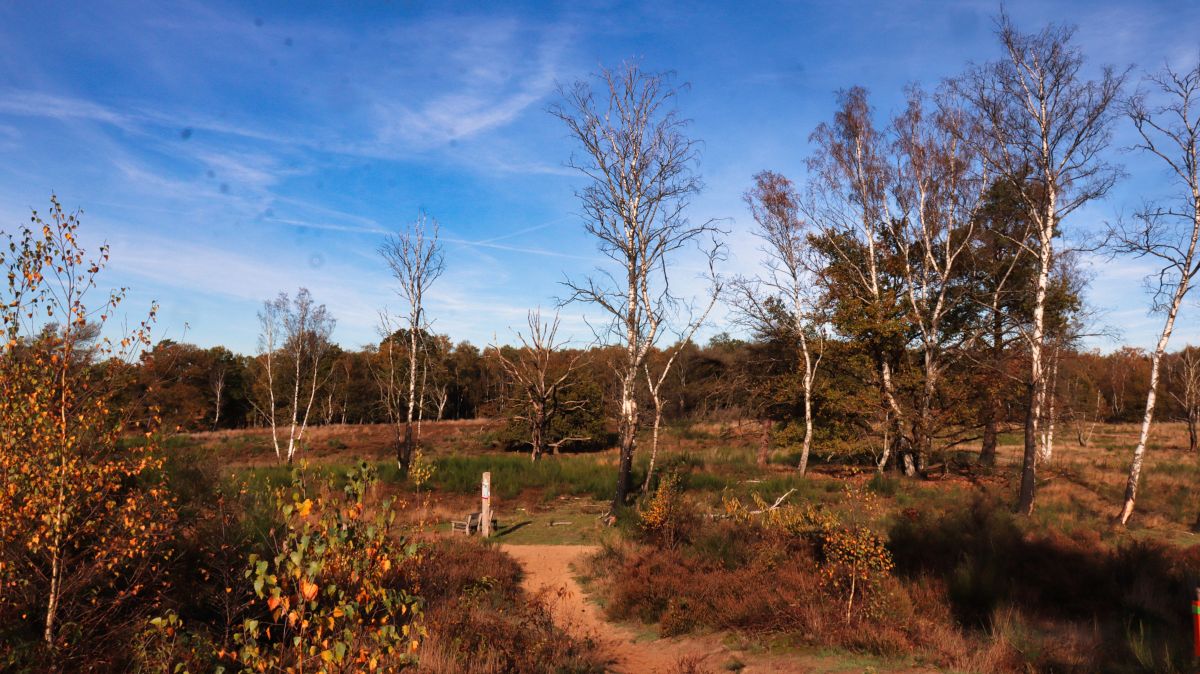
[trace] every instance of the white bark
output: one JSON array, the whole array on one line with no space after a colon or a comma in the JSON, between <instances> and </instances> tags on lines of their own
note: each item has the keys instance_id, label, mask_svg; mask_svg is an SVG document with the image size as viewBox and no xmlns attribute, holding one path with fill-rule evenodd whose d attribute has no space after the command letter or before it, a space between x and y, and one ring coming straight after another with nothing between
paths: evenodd
<instances>
[{"instance_id":1,"label":"white bark","mask_svg":"<svg viewBox=\"0 0 1200 674\"><path fill-rule=\"evenodd\" d=\"M578 194L584 213L586 230L597 239L600 251L614 263L611 273L602 272L580 282L568 280L572 300L595 304L612 319L608 331L624 348L624 357L616 369L620 387L620 426L621 448L613 512L624 507L628 492L639 423L637 388L643 364L673 306L667 262L679 250L719 231L711 222L693 226L684 214L690 198L701 190L701 180L691 172L699 157L697 144L683 133L687 123L672 107L677 91L670 86L670 75L643 72L636 63L626 63L613 70L603 69L598 74L599 92L586 80L560 90L562 102L550 110L563 123L583 151L568 162L588 180Z\"/></svg>"},{"instance_id":2,"label":"white bark","mask_svg":"<svg viewBox=\"0 0 1200 674\"><path fill-rule=\"evenodd\" d=\"M1151 358L1150 380L1138 442L1134 450L1126 483L1125 497L1116 521L1125 525L1133 512L1146 449L1153 423L1162 360L1172 334L1177 316L1200 268L1197 259L1197 244L1200 239L1200 173L1197 154L1200 147L1200 110L1195 109L1197 95L1200 91L1200 62L1190 72L1179 74L1167 69L1164 74L1152 79L1168 100L1163 107L1151 110L1144 99L1136 99L1130 103L1129 112L1142 137L1141 149L1163 160L1171 169L1183 190L1178 207L1152 207L1138 215L1143 227L1120 237L1122 249L1140 256L1149 256L1164 264L1157 276L1156 308L1166 308L1164 323ZM1187 223L1179 232L1170 227L1171 222ZM1164 306L1159 297L1169 297Z\"/></svg>"},{"instance_id":3,"label":"white bark","mask_svg":"<svg viewBox=\"0 0 1200 674\"><path fill-rule=\"evenodd\" d=\"M407 472L414 446L413 428L417 406L417 373L421 333L426 327L424 300L429 288L444 272L444 259L439 238L439 226L436 220L428 219L422 211L410 226L397 234L389 236L379 251L389 266L399 286L397 292L407 306L405 321L408 332L408 363L407 400L403 441L397 445L397 464L402 472Z\"/></svg>"}]
</instances>

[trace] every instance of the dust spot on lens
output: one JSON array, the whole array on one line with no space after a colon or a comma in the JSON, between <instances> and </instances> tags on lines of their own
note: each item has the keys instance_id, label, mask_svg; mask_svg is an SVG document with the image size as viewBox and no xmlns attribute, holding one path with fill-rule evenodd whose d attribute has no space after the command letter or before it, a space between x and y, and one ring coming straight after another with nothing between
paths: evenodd
<instances>
[{"instance_id":1,"label":"dust spot on lens","mask_svg":"<svg viewBox=\"0 0 1200 674\"><path fill-rule=\"evenodd\" d=\"M230 190L228 183L222 183L219 185L219 189L222 194L228 194Z\"/></svg>"},{"instance_id":2,"label":"dust spot on lens","mask_svg":"<svg viewBox=\"0 0 1200 674\"><path fill-rule=\"evenodd\" d=\"M185 128L180 131L180 135L181 139L186 140L190 139L194 131L190 128Z\"/></svg>"}]
</instances>

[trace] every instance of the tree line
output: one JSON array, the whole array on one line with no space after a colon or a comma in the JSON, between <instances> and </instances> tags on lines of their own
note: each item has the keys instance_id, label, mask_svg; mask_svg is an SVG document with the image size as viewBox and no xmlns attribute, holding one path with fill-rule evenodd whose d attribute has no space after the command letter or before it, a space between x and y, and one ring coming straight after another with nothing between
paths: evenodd
<instances>
[{"instance_id":1,"label":"tree line","mask_svg":"<svg viewBox=\"0 0 1200 674\"><path fill-rule=\"evenodd\" d=\"M674 424L702 422L758 423L766 427L775 446L801 448L809 428L821 430L813 436L821 460L859 456L863 441L882 457L878 418L861 414L861 403L870 398L869 372L855 345L827 336L822 345L822 377L813 383L809 400L812 423L806 427L802 354L789 352L799 340L782 333L735 337L723 332L702 343L690 340L652 351L650 359L657 370L673 358L674 364L656 387L663 422ZM618 412L619 390L608 380L616 350L610 347L564 348L556 335L552 350L548 333L498 350L452 341L448 335L423 332L419 339L430 346L421 355L429 393L418 417L430 421L512 417L523 423L529 403L512 399L525 376L544 376L549 420L562 426L546 435L538 448L515 427L509 437L513 449L552 453L556 446L571 449L608 438L595 428L597 420L613 419ZM143 419L157 415L164 428L186 432L267 427L253 399L263 395L262 356L237 354L222 346L206 348L162 339L123 367L121 376L129 381L119 403ZM1145 349L1124 346L1109 353L1072 346L1055 353L1057 372L1050 386L1055 404L1053 421L1060 441L1090 447L1099 424L1140 422L1152 359ZM376 345L350 351L331 343L322 359L309 425L389 423L388 403L376 375L387 348ZM1011 382L984 382L982 374L967 367L952 370L944 386L955 401L956 426L938 440L939 456L952 447L983 445L978 460L991 461L1001 433L1021 420L1019 387ZM1162 418L1187 423L1193 450L1200 449L1200 347L1190 346L1163 355ZM904 382L920 362L920 353L911 352L901 361ZM546 365L529 365L529 373L508 373L515 362L541 357ZM561 377L559 400L548 390ZM654 408L648 386L642 403ZM390 341L404 344L408 336L397 333ZM899 387L912 396L911 384Z\"/></svg>"},{"instance_id":2,"label":"tree line","mask_svg":"<svg viewBox=\"0 0 1200 674\"><path fill-rule=\"evenodd\" d=\"M633 60L562 87L550 111L575 143L567 162L582 178L576 193L586 228L606 262L591 273L568 276L561 306L588 305L603 317L589 346L571 349L558 338L558 318L535 310L509 346L475 346L432 333L424 294L441 276L445 263L436 220L423 214L379 247L405 310L380 316L381 341L356 352L329 344L334 319L305 290L264 303L259 353L250 357L168 343L145 354L138 370L160 384L141 386L147 408L163 409L181 429L268 425L280 459L291 460L309 424L388 422L396 427L396 463L407 468L424 420L484 416L509 417L534 458L570 443L604 444L596 419L613 419L620 458L614 508L626 503L640 432L650 429L651 474L660 423L734 410L764 424L764 445L796 442L801 474L814 454L869 453L876 467L917 476L967 444L980 443L979 465L993 466L1002 433L1019 424L1023 448L1019 510L1032 510L1039 465L1049 461L1065 427L1086 445L1099 421L1141 421L1140 439L1133 451L1121 521L1130 516L1155 410L1198 424L1191 348L1172 354L1168 344L1198 268L1195 254L1200 228L1200 185L1196 165L1200 68L1160 70L1132 83L1131 69L1098 68L1091 77L1070 26L1053 25L1025 34L1002 14L995 30L1003 57L965 69L929 90L910 83L901 109L883 116L861 86L837 91L832 116L812 130L804 177L763 170L747 186L745 201L763 257L754 276L723 277L727 235L722 220L691 221L690 202L702 189L700 148L677 104L682 88L672 73L649 72ZM1080 261L1087 255L1127 256L1152 262L1150 310L1164 320L1153 350L1126 349L1105 356L1081 347L1105 328L1085 299L1089 278ZM1168 171L1166 197L1100 229L1080 223L1079 209L1103 199L1123 173L1110 142L1118 123L1132 124L1142 152ZM699 349L692 340L718 302L728 306L742 340L722 337ZM705 261L707 290L693 297L678 294L678 263L689 250ZM172 362L184 373L156 380Z\"/></svg>"},{"instance_id":3,"label":"tree line","mask_svg":"<svg viewBox=\"0 0 1200 674\"><path fill-rule=\"evenodd\" d=\"M872 452L875 466L917 477L948 451L978 440L981 466L993 466L1002 430L1019 423L1023 447L1017 509L1028 514L1034 506L1038 466L1051 460L1061 420L1141 419L1119 521L1131 515L1146 449L1166 378L1180 379L1190 351L1170 357L1168 345L1198 268L1195 250L1200 233L1200 181L1196 168L1200 66L1147 73L1135 84L1131 69L1089 68L1069 26L1054 25L1026 34L1002 13L995 24L1001 57L947 77L931 90L909 83L901 109L881 115L862 86L837 91L831 116L812 130L804 177L765 170L753 177L744 197L763 256L758 274L728 278L721 274L728 234L721 220L692 221L689 203L705 188L699 172L701 146L678 107L681 86L673 74L648 71L632 60L561 87L550 111L575 145L566 162L581 178L576 194L585 228L604 260L593 272L567 276L561 306L586 305L599 314L593 349L603 357L555 356L557 323L535 311L515 353L493 346L477 352L482 362L492 350L497 367L479 368L495 386L459 408L504 410L527 428L532 457L564 440L545 436L556 413L591 408L569 392L574 369L597 376L605 417L614 420L620 453L614 510L627 502L640 432L649 425L652 467L671 379L684 375L686 348L717 302L726 303L748 341L738 354L743 369L718 374L752 418L799 429L798 471L806 471L812 453L844 445ZM418 335L430 324L423 294L440 277L444 264L436 222L423 215L379 249L395 277L406 312L396 319L407 339L381 342L381 353L402 349L403 375L389 369L384 407L398 428L397 463L406 468L427 406L427 383L440 381ZM1144 380L1126 390L1140 356L1081 354L1081 343L1104 330L1085 298L1089 278L1081 262L1088 255L1126 256L1151 263L1149 311L1163 319ZM1167 172L1161 198L1100 229L1082 222L1081 208L1101 202L1125 172L1114 160L1113 132L1123 122L1141 139L1135 148ZM703 259L708 289L691 297L678 292L681 260ZM296 430L300 396L302 339L296 336L289 429ZM316 400L316 364L308 381L305 420ZM1191 407L1173 392L1167 406ZM384 335L394 319L383 316Z\"/></svg>"}]
</instances>

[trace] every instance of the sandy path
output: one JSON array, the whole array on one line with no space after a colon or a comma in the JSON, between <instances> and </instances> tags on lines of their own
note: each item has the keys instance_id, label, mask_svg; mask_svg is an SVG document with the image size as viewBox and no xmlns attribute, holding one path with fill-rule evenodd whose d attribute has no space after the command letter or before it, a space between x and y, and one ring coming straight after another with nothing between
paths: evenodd
<instances>
[{"instance_id":1,"label":"sandy path","mask_svg":"<svg viewBox=\"0 0 1200 674\"><path fill-rule=\"evenodd\" d=\"M527 591L534 593L546 590L551 594L554 615L557 622L577 634L594 636L605 645L616 660L611 671L632 674L665 674L675 671L681 657L701 658L704 665L717 671L728 659L729 651L714 639L660 639L637 641L638 635L630 628L606 622L599 607L588 602L571 569L571 565L598 551L597 546L581 545L506 545L501 548L516 559L526 571L524 584Z\"/></svg>"}]
</instances>

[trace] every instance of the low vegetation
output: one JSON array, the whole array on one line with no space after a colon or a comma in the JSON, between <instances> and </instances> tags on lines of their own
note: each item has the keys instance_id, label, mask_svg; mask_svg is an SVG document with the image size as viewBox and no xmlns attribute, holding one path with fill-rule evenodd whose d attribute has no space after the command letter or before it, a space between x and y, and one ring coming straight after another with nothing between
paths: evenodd
<instances>
[{"instance_id":1,"label":"low vegetation","mask_svg":"<svg viewBox=\"0 0 1200 674\"><path fill-rule=\"evenodd\" d=\"M432 332L426 294L447 268L436 219L422 214L381 246L404 312L380 312L379 341L349 352L332 342L336 317L305 288L263 303L257 354L151 339L156 306L131 325L118 319L126 291L101 292L109 249L84 250L79 219L52 197L49 211L0 239L0 508L0 667L3 671L584 673L611 669L612 647L555 611L568 591L529 593L538 560L506 556L500 544L594 544L580 573L607 617L668 638L735 640L790 667L805 657L868 658L891 669L991 672L1196 672L1188 606L1200 584L1200 516L1193 496L1200 473L1200 350L1167 351L1175 320L1200 269L1200 67L1146 76L1154 96L1129 88L1126 71L1088 68L1068 26L1022 34L1003 11L996 22L1002 58L969 66L928 93L908 86L903 108L882 119L862 86L840 90L830 119L812 131L807 181L760 171L745 198L764 259L758 276L726 279L723 221L691 219L688 205L701 194L700 147L679 110L675 76L628 61L560 88L550 112L576 146L568 165L583 177L575 195L604 261L589 277L566 273L567 304L585 303L612 323L593 327L600 342L581 348L558 336L559 320L534 311L514 344L479 348ZM1154 350L1087 351L1085 338L1096 331L1067 217L1104 197L1123 171L1106 158L1120 116L1134 125L1141 149L1173 170L1174 205L1151 204L1108 234L1110 252L1160 261L1150 289L1164 320ZM697 297L681 296L682 249L699 251L705 288ZM692 342L722 299L742 332ZM481 520L490 536L489 508L499 522L492 541L447 535ZM703 671L704 657L683 656L679 671Z\"/></svg>"}]
</instances>

